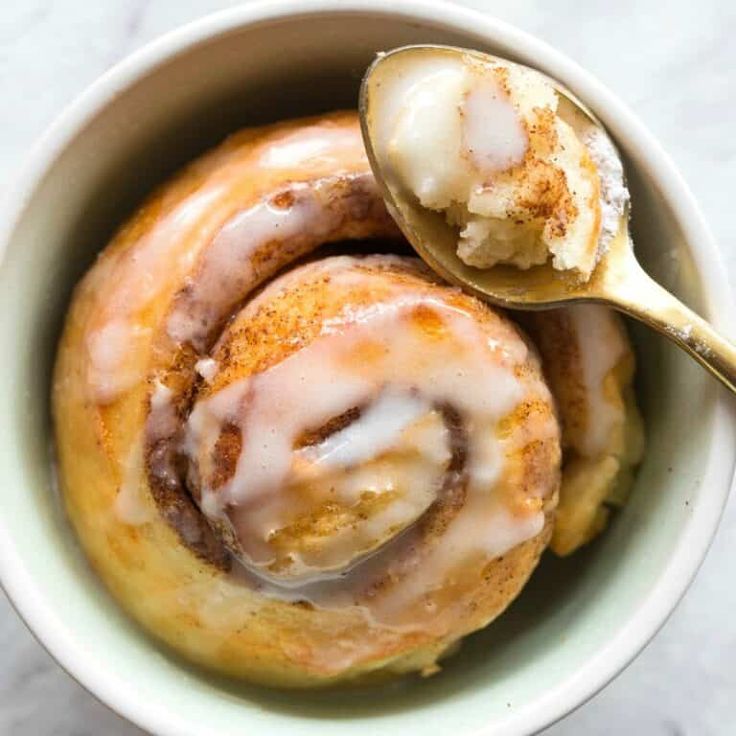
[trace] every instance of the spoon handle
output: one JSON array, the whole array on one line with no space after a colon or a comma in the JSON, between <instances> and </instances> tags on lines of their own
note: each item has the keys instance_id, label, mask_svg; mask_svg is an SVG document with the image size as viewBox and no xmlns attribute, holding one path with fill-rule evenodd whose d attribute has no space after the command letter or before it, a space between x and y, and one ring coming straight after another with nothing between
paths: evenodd
<instances>
[{"instance_id":1,"label":"spoon handle","mask_svg":"<svg viewBox=\"0 0 736 736\"><path fill-rule=\"evenodd\" d=\"M650 326L667 337L684 350L722 382L727 388L736 394L736 345L723 337L708 323L655 281L636 263L635 267L627 269L626 277L615 284L609 284L607 296L615 307Z\"/></svg>"}]
</instances>

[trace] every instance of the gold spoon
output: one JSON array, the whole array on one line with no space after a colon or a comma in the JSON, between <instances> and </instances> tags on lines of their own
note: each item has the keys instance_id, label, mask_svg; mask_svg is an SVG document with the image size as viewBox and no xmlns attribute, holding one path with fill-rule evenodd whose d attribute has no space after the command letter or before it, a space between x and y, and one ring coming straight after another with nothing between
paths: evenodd
<instances>
[{"instance_id":1,"label":"gold spoon","mask_svg":"<svg viewBox=\"0 0 736 736\"><path fill-rule=\"evenodd\" d=\"M359 106L362 131L369 162L389 210L407 239L425 262L443 278L488 301L505 308L531 310L556 307L580 301L605 303L645 323L673 341L724 383L731 391L736 392L736 347L718 334L710 325L647 275L635 257L628 231L628 209L622 214L619 230L588 282L582 283L569 273L556 271L548 264L526 270L500 265L485 269L468 266L456 255L458 232L446 222L444 216L421 206L413 195L403 189L391 174L390 167L381 164L377 143L380 139L380 115L386 90L409 73L410 65L425 61L436 62L443 58L474 57L483 62L512 62L475 51L445 46L422 45L403 47L379 56L366 72L361 86ZM605 133L602 124L589 109L559 82L546 77L563 101Z\"/></svg>"}]
</instances>

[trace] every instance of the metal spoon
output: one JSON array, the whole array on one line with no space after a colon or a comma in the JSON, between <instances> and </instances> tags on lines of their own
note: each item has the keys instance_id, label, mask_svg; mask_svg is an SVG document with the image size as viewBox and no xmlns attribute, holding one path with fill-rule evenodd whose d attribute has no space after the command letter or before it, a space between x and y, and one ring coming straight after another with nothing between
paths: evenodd
<instances>
[{"instance_id":1,"label":"metal spoon","mask_svg":"<svg viewBox=\"0 0 736 736\"><path fill-rule=\"evenodd\" d=\"M368 158L389 210L407 239L425 262L443 278L484 299L501 307L525 310L552 308L580 301L605 303L645 323L673 341L724 383L731 391L736 392L736 347L717 333L710 325L646 274L635 257L628 231L628 211L621 218L619 231L587 283L582 283L570 274L554 270L549 264L525 270L503 265L480 269L465 265L456 254L458 233L445 220L443 215L422 207L411 193L404 190L378 156L379 126L383 93L410 68L406 64L471 55L485 62L512 63L477 51L444 46L421 45L403 47L379 56L366 72L361 86L359 107L362 131ZM602 130L603 126L591 111L567 89L557 81L547 78L560 97Z\"/></svg>"}]
</instances>

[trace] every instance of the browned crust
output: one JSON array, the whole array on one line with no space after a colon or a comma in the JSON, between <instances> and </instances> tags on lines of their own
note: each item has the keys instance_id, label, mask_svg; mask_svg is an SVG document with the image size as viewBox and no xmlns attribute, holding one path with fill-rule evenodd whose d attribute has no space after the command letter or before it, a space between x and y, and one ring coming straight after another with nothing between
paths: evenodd
<instances>
[{"instance_id":1,"label":"browned crust","mask_svg":"<svg viewBox=\"0 0 736 736\"><path fill-rule=\"evenodd\" d=\"M559 409L559 420L561 424L563 446L578 444L578 439L585 430L589 420L587 409L586 391L582 378L582 361L579 342L570 315L563 309L545 311L538 314L533 312L521 313L517 317L529 333L534 343L544 357L543 370L552 390Z\"/></svg>"}]
</instances>

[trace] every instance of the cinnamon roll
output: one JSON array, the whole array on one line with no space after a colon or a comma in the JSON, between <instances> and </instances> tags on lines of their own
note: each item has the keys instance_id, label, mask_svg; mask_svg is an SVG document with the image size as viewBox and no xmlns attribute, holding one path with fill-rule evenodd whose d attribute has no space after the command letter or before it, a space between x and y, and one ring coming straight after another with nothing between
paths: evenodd
<instances>
[{"instance_id":1,"label":"cinnamon roll","mask_svg":"<svg viewBox=\"0 0 736 736\"><path fill-rule=\"evenodd\" d=\"M119 602L148 631L190 660L222 673L270 685L302 688L409 672L432 673L461 638L497 617L521 590L554 532L561 463L559 412L565 428L564 444L579 454L577 429L555 369L554 351L537 332L548 378L544 378L534 345L509 317L438 280L418 259L396 255L403 247L370 174L355 113L342 112L242 131L195 162L152 196L113 239L75 290L58 351L52 396L61 489L68 515L95 570Z\"/></svg>"},{"instance_id":2,"label":"cinnamon roll","mask_svg":"<svg viewBox=\"0 0 736 736\"><path fill-rule=\"evenodd\" d=\"M61 484L70 517L95 568L121 604L152 633L195 662L231 675L286 686L319 685L379 672L434 671L438 659L455 641L498 616L521 589L549 539L559 478L560 448L553 403L534 353L508 318L435 279L417 259L383 256L321 258L299 265L298 260L328 241L397 237L366 164L355 114L340 113L242 132L194 164L150 199L109 245L75 291L59 351L53 395Z\"/></svg>"}]
</instances>

